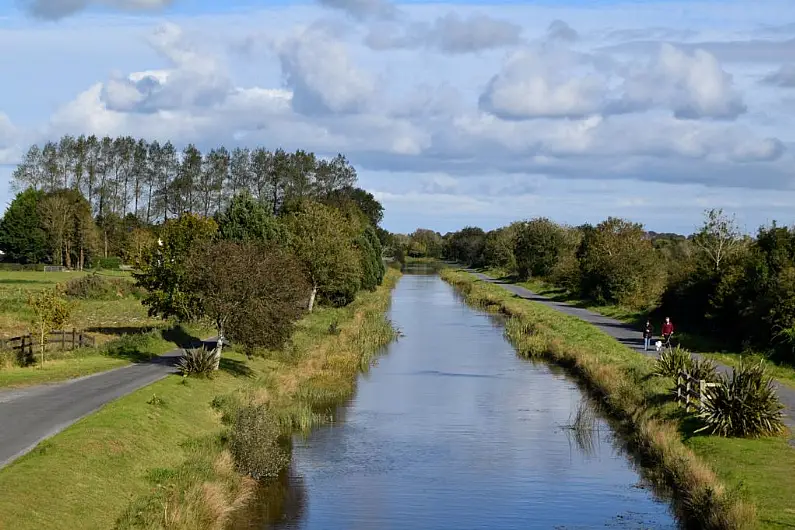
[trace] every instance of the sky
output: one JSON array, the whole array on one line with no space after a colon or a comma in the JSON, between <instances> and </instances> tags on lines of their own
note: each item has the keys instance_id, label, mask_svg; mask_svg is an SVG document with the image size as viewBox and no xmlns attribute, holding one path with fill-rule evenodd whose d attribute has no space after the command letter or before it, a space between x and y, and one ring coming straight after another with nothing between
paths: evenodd
<instances>
[{"instance_id":1,"label":"sky","mask_svg":"<svg viewBox=\"0 0 795 530\"><path fill-rule=\"evenodd\" d=\"M29 146L69 134L126 135L207 148L221 145L313 150L324 157L343 152L358 170L359 183L385 206L384 228L405 233L424 226L444 233L470 225L489 229L541 215L572 226L616 216L643 223L650 231L692 233L700 223L706 208L721 208L734 215L747 233L773 221L790 226L795 218L795 2L784 0L519 1L494 3L472 0L448 3L378 0L257 1L243 0L0 0L0 212L11 202L10 175Z\"/></svg>"}]
</instances>

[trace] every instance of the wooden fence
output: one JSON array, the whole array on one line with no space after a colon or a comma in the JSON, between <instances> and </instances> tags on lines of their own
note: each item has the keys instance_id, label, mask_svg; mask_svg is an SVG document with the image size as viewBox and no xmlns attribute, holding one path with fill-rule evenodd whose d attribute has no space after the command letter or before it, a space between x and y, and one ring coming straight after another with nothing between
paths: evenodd
<instances>
[{"instance_id":1,"label":"wooden fence","mask_svg":"<svg viewBox=\"0 0 795 530\"><path fill-rule=\"evenodd\" d=\"M48 345L55 345L57 350L64 351L73 350L79 347L94 347L96 344L95 338L73 329L72 331L52 331L46 336L45 343ZM33 334L22 335L8 339L0 339L0 348L7 349L17 352L19 356L32 355L35 353L35 349L39 344L38 337Z\"/></svg>"},{"instance_id":2,"label":"wooden fence","mask_svg":"<svg viewBox=\"0 0 795 530\"><path fill-rule=\"evenodd\" d=\"M677 403L684 404L687 412L690 412L691 406L699 410L703 407L703 399L707 392L708 388L716 387L720 383L711 383L704 380L700 380L693 377L685 371L680 371L677 377L676 394Z\"/></svg>"}]
</instances>

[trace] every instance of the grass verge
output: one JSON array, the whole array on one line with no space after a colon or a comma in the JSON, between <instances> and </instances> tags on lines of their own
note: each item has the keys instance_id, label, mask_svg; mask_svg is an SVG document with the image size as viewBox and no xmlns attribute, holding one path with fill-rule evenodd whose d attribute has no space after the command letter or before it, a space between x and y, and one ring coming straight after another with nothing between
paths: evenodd
<instances>
[{"instance_id":1,"label":"grass verge","mask_svg":"<svg viewBox=\"0 0 795 530\"><path fill-rule=\"evenodd\" d=\"M692 423L672 401L672 381L653 376L653 360L627 348L589 324L538 303L515 297L499 286L478 280L469 273L447 269L442 271L442 277L462 291L468 302L491 311L498 311L510 317L505 331L520 355L546 359L566 367L582 379L603 402L612 415L620 421L630 441L643 457L645 463L672 487L679 516L694 527L710 529L792 528L795 524L795 510L791 504L795 494L795 476L790 472L795 466L795 453L783 437L757 440L733 439L694 435Z\"/></svg>"},{"instance_id":2,"label":"grass verge","mask_svg":"<svg viewBox=\"0 0 795 530\"><path fill-rule=\"evenodd\" d=\"M522 282L516 281L508 272L497 269L485 269L480 271L493 278L507 279L538 294L559 302L565 302L577 307L583 308L636 327L640 331L648 315L646 313L633 310L616 305L597 305L578 298L565 290L538 279L532 279ZM714 342L705 337L687 333L677 332L677 336L683 347L731 367L736 367L744 360L752 360L764 364L769 374L783 384L795 389L795 367L774 362L760 354L751 352L735 352L719 351ZM660 324L653 321L659 330Z\"/></svg>"},{"instance_id":3,"label":"grass verge","mask_svg":"<svg viewBox=\"0 0 795 530\"><path fill-rule=\"evenodd\" d=\"M383 286L373 293L362 293L349 307L334 309L320 308L302 320L287 347L250 360L232 351L225 355L220 373L209 379L169 377L114 402L47 441L0 472L0 528L17 530L57 528L105 529L219 529L233 524L234 518L246 518L250 499L262 500L256 482L240 474L228 447L229 431L237 410L247 405L262 405L279 420L285 434L301 429L306 430L327 418L326 409L330 403L348 396L354 389L358 372L369 367L380 347L394 339L396 333L384 315L399 273L390 269Z\"/></svg>"},{"instance_id":4,"label":"grass verge","mask_svg":"<svg viewBox=\"0 0 795 530\"><path fill-rule=\"evenodd\" d=\"M67 352L47 352L48 359L43 366L39 364L22 367L6 361L0 370L0 388L16 388L62 381L105 371L135 362L147 361L154 357L197 341L202 337L212 336L212 330L194 326L174 325L152 329L142 329L136 334L125 335L105 343L96 348L82 348ZM0 352L0 361L5 353Z\"/></svg>"}]
</instances>

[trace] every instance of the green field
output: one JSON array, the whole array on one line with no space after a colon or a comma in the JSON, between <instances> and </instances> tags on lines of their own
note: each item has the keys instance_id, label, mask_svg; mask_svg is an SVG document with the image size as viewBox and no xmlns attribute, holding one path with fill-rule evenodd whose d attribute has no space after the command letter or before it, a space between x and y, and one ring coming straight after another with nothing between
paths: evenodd
<instances>
[{"instance_id":1,"label":"green field","mask_svg":"<svg viewBox=\"0 0 795 530\"><path fill-rule=\"evenodd\" d=\"M21 367L15 364L15 356L9 351L0 353L0 386L22 386L57 381L90 374L124 365L148 354L161 354L178 347L180 334L161 333L165 322L147 316L147 310L136 297L128 295L105 300L76 299L72 318L66 327L83 331L96 339L97 348L84 348L71 352L52 351L47 353L47 360L43 368L38 364L31 366ZM70 272L0 271L0 339L6 339L28 333L31 329L32 312L26 305L28 293L62 284L71 279L92 274L88 272ZM118 271L101 271L101 277L130 278L129 273ZM196 328L189 330L194 333L205 334L206 330ZM117 348L121 340L123 344L134 346L129 348ZM107 354L114 349L116 354Z\"/></svg>"}]
</instances>

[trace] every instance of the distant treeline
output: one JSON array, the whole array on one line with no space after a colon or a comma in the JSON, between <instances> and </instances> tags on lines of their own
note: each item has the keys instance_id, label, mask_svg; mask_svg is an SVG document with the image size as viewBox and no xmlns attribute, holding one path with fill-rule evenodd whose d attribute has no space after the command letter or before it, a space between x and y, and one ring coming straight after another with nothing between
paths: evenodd
<instances>
[{"instance_id":1,"label":"distant treeline","mask_svg":"<svg viewBox=\"0 0 795 530\"><path fill-rule=\"evenodd\" d=\"M22 162L13 173L12 186L19 192L0 223L0 249L6 253L5 260L17 263L49 263L78 268L98 259L118 256L129 263L135 261L162 222L188 213L215 218L229 208L235 197L247 194L271 215L280 216L293 205L308 199L331 205L354 201L375 228L383 217L383 208L369 193L356 187L357 173L342 154L327 161L301 149L291 154L282 150L235 148L232 152L221 146L203 154L191 144L179 153L172 144L128 137L64 136L60 141L31 146Z\"/></svg>"},{"instance_id":2,"label":"distant treeline","mask_svg":"<svg viewBox=\"0 0 795 530\"><path fill-rule=\"evenodd\" d=\"M524 279L537 278L564 289L573 295L599 305L617 305L640 312L641 317L671 315L681 330L713 338L723 347L764 352L778 360L795 364L795 230L773 224L759 229L755 238L741 235L733 218L718 210L709 210L698 232L688 237L674 234L657 234L645 231L643 225L612 217L597 225L563 226L545 218L517 222L488 232L476 227L467 227L459 231L442 235L431 230L419 229L410 235L394 235L392 243L398 255L425 256L451 259L474 266L497 268Z\"/></svg>"}]
</instances>

